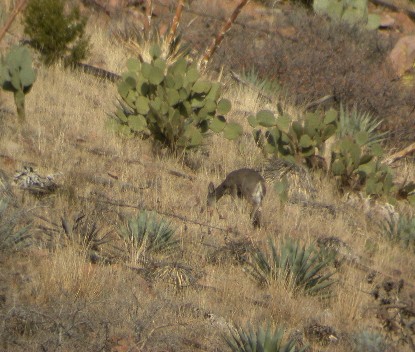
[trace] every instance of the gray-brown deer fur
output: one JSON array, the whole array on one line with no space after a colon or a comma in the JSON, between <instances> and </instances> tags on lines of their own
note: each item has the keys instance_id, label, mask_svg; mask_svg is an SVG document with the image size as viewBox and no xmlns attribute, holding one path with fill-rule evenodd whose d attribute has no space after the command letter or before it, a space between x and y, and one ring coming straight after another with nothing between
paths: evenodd
<instances>
[{"instance_id":1,"label":"gray-brown deer fur","mask_svg":"<svg viewBox=\"0 0 415 352\"><path fill-rule=\"evenodd\" d=\"M246 199L252 206L251 217L252 222L255 227L260 227L261 208L262 202L266 192L265 180L257 171L247 168L243 168L231 172L219 186L215 188L214 184L211 182L208 187L207 206L212 208L221 197L228 194L235 198L237 197Z\"/></svg>"}]
</instances>

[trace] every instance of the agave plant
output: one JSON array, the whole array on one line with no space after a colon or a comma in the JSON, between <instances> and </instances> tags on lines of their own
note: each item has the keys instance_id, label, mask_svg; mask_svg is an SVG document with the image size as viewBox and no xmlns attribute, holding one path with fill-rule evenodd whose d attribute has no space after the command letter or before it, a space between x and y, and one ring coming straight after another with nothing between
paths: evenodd
<instances>
[{"instance_id":1,"label":"agave plant","mask_svg":"<svg viewBox=\"0 0 415 352\"><path fill-rule=\"evenodd\" d=\"M408 249L412 249L415 253L415 217L403 216L396 217L390 216L389 218L385 219L383 223L380 225L382 233L392 242L399 243L402 247Z\"/></svg>"},{"instance_id":2,"label":"agave plant","mask_svg":"<svg viewBox=\"0 0 415 352\"><path fill-rule=\"evenodd\" d=\"M224 338L227 344L233 352L301 352L306 351L307 347L299 348L296 347L296 342L293 338L283 343L284 328L277 327L273 331L268 323L266 330L262 327L258 327L255 332L251 326L245 329L241 327L237 327L235 331L231 330L231 335L224 335Z\"/></svg>"},{"instance_id":3,"label":"agave plant","mask_svg":"<svg viewBox=\"0 0 415 352\"><path fill-rule=\"evenodd\" d=\"M19 223L22 221L23 213L11 210L10 211L9 202L5 199L0 197L0 252L7 250L12 250L18 248L23 247L27 244L27 240L32 236L28 231L30 225L19 227Z\"/></svg>"},{"instance_id":4,"label":"agave plant","mask_svg":"<svg viewBox=\"0 0 415 352\"><path fill-rule=\"evenodd\" d=\"M374 117L370 113L364 112L359 112L355 106L351 110L340 105L339 119L337 131L337 136L340 138L348 136L353 136L360 132L365 132L369 135L365 145L369 146L381 142L386 138L387 132L381 133L376 130L381 126L382 121Z\"/></svg>"},{"instance_id":5,"label":"agave plant","mask_svg":"<svg viewBox=\"0 0 415 352\"><path fill-rule=\"evenodd\" d=\"M280 84L275 80L270 79L266 78L261 78L255 68L252 68L250 71L243 70L241 76L242 80L248 83L254 87L260 92L263 92L272 96L276 95L280 92L281 88Z\"/></svg>"},{"instance_id":6,"label":"agave plant","mask_svg":"<svg viewBox=\"0 0 415 352\"><path fill-rule=\"evenodd\" d=\"M171 224L163 219L158 218L154 212L150 212L143 210L135 217L130 219L125 226L120 228L120 233L123 238L130 253L131 258L133 262L137 262L142 257L149 253L165 253L170 251L177 247L178 241L174 237L175 231L171 226Z\"/></svg>"},{"instance_id":7,"label":"agave plant","mask_svg":"<svg viewBox=\"0 0 415 352\"><path fill-rule=\"evenodd\" d=\"M363 330L355 334L352 338L352 352L385 352L390 349L384 336L378 332L374 331L367 330Z\"/></svg>"},{"instance_id":8,"label":"agave plant","mask_svg":"<svg viewBox=\"0 0 415 352\"><path fill-rule=\"evenodd\" d=\"M330 265L330 258L325 258L312 246L303 246L297 241L287 239L281 243L279 251L271 240L269 242L270 256L259 250L254 251L253 262L249 271L255 280L262 284L268 285L273 281L281 282L286 288L294 293L302 292L306 294L322 294L335 282L332 278L334 273L327 270Z\"/></svg>"}]
</instances>

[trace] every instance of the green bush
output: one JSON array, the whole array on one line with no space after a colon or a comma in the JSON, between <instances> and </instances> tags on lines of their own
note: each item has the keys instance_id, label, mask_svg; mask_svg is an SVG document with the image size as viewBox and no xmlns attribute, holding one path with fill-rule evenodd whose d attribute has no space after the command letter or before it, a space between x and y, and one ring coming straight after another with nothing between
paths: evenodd
<instances>
[{"instance_id":1,"label":"green bush","mask_svg":"<svg viewBox=\"0 0 415 352\"><path fill-rule=\"evenodd\" d=\"M166 253L176 248L179 242L174 238L175 230L171 228L170 223L158 218L155 213L150 212L143 210L137 216L128 220L126 225L122 226L120 229L120 234L127 246L132 261L136 262L141 258L149 254L162 253Z\"/></svg>"},{"instance_id":2,"label":"green bush","mask_svg":"<svg viewBox=\"0 0 415 352\"><path fill-rule=\"evenodd\" d=\"M66 65L71 65L82 60L87 56L89 48L89 39L85 35L86 17L81 17L78 7L72 7L69 14L65 14L65 0L30 0L24 12L24 33L30 37L30 45L39 51L45 64L50 65L62 59Z\"/></svg>"},{"instance_id":3,"label":"green bush","mask_svg":"<svg viewBox=\"0 0 415 352\"><path fill-rule=\"evenodd\" d=\"M156 44L151 48L152 62L142 62L137 59L129 59L127 63L128 71L122 75L118 88L122 101L115 116L110 122L112 128L125 135L130 136L144 132L151 134L154 139L174 151L181 149L199 146L209 131L217 133L222 132L224 137L230 139L236 139L242 132L241 125L234 123L227 123L224 116L231 110L231 103L225 99L220 99L220 83L202 79L196 65L188 63L183 57L169 64L167 60L161 58L161 48Z\"/></svg>"},{"instance_id":4,"label":"green bush","mask_svg":"<svg viewBox=\"0 0 415 352\"><path fill-rule=\"evenodd\" d=\"M281 283L287 289L294 293L301 292L308 294L325 294L327 290L334 282L331 278L334 273L327 270L330 265L330 259L324 259L319 252L313 247L301 246L299 242L288 239L280 243L279 251L273 242L269 240L269 256L260 250L256 250L253 254L253 262L249 271L252 276L258 283L267 285L274 281Z\"/></svg>"},{"instance_id":5,"label":"green bush","mask_svg":"<svg viewBox=\"0 0 415 352\"><path fill-rule=\"evenodd\" d=\"M21 122L25 120L25 96L31 89L33 84L36 79L36 74L32 67L32 59L28 48L20 46L22 47L12 47L4 59L3 57L0 62L0 84L3 89L7 91L13 92L18 115Z\"/></svg>"},{"instance_id":6,"label":"green bush","mask_svg":"<svg viewBox=\"0 0 415 352\"><path fill-rule=\"evenodd\" d=\"M284 328L276 328L272 331L269 324L266 329L259 327L254 331L250 325L245 329L241 327L236 328L236 331L232 331L230 335L224 335L224 338L228 346L232 352L253 352L257 351L266 352L302 352L307 350L307 347L300 348L296 348L296 341L292 339L288 339L284 344L283 342Z\"/></svg>"}]
</instances>

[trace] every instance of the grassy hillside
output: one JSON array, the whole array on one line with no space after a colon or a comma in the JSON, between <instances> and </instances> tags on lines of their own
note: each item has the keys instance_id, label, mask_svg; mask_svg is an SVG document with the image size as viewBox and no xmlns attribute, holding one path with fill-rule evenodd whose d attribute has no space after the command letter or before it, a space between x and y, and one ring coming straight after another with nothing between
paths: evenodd
<instances>
[{"instance_id":1,"label":"grassy hillside","mask_svg":"<svg viewBox=\"0 0 415 352\"><path fill-rule=\"evenodd\" d=\"M224 93L234 107L228 118L243 125L244 133L235 143L212 134L202 148L185 156L175 156L154 146L149 139L124 139L105 128L108 116L114 112L118 95L115 84L57 65L47 67L37 63L37 81L26 98L26 124L18 125L12 95L0 90L0 167L3 185L11 184L12 202L0 222L4 235L10 219L17 219L15 231L30 223L27 246L0 249L0 350L10 351L228 351L225 339L238 327L284 327L285 334L312 351L411 351L414 332L415 253L413 245L405 247L388 239L379 223L386 223L390 216L380 202L378 208L358 197L341 195L330 177L318 172L312 175L316 191L315 203L329 205L329 209L295 202L292 193L288 202L281 202L272 181L268 181L262 214L263 223L260 229L253 229L249 219L249 204L225 196L218 204L218 210L210 217L205 205L209 181L219 184L230 171L243 167L262 169L268 162L253 140L245 112L254 113L264 108L275 109L279 101L294 117L302 114L303 107L292 105L287 97L276 97L270 102L261 97L258 92L236 83L226 74L220 78L224 86ZM333 273L334 284L325 291L326 295L308 295L280 279L261 286L251 274L256 249L268 254L271 240L279 247L286 239L292 239L307 247L337 248L337 257L324 268L323 273ZM172 251L157 253L139 246L135 248L121 235L129 219L135 219L142 210L152 211L157 220L167 222L177 243ZM92 46L90 63L120 74L124 71L126 60L133 54L119 41L113 38L100 19L91 15L88 25ZM13 185L13 174L25 166L31 166L41 175L53 175L59 187L50 195L37 197ZM413 179L415 168L412 162L402 162L395 171L399 178ZM413 219L413 210L406 202L398 202L396 212ZM94 240L104 239L103 244L85 240L90 233L97 235ZM209 79L219 79L215 72L207 72ZM12 33L21 33L20 24L16 23ZM381 307L381 299L390 299L389 305ZM85 217L75 222L81 212ZM62 223L69 224L65 233Z\"/></svg>"}]
</instances>

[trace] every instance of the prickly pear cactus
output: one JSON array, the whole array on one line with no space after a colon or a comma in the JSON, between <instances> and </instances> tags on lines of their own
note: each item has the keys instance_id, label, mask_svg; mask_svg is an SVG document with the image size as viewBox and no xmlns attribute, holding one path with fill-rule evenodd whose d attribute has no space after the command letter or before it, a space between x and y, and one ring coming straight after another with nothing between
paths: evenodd
<instances>
[{"instance_id":1,"label":"prickly pear cactus","mask_svg":"<svg viewBox=\"0 0 415 352\"><path fill-rule=\"evenodd\" d=\"M253 133L257 145L263 149L265 153L273 154L278 157L281 157L290 161L301 162L310 157L316 155L316 152L323 147L325 141L336 132L337 120L337 112L334 110L330 110L324 115L316 113L308 113L302 121L293 121L289 115L283 113L276 118L271 111L265 110L257 112L256 116L252 115L248 117L248 121L254 129ZM265 127L265 133L262 132Z\"/></svg>"},{"instance_id":2,"label":"prickly pear cactus","mask_svg":"<svg viewBox=\"0 0 415 352\"><path fill-rule=\"evenodd\" d=\"M36 74L32 66L32 61L29 49L21 46L12 48L8 53L5 58L2 58L0 64L0 83L3 89L7 91L13 92L18 115L21 121L25 121L25 96L30 90L36 78Z\"/></svg>"},{"instance_id":3,"label":"prickly pear cactus","mask_svg":"<svg viewBox=\"0 0 415 352\"><path fill-rule=\"evenodd\" d=\"M333 175L337 177L340 182L340 188L348 187L357 190L363 190L367 195L384 196L389 197L397 190L393 183L393 174L391 169L380 161L383 154L383 150L379 144L366 145L368 138L368 133L363 131L354 136L348 136L343 138L337 142L333 150L333 161L331 168Z\"/></svg>"},{"instance_id":4,"label":"prickly pear cactus","mask_svg":"<svg viewBox=\"0 0 415 352\"><path fill-rule=\"evenodd\" d=\"M220 83L207 81L201 77L196 66L188 63L185 59L181 58L169 65L160 57L161 51L159 45L154 45L151 50L152 62L143 62L134 58L128 60L127 65L128 71L123 74L117 89L123 102L116 112L116 118L111 121L117 131L127 135L132 135L142 132L147 132L152 135L154 139L159 141L173 150L180 148L189 148L199 146L207 132L223 133L224 137L232 140L237 138L242 132L241 125L234 123L228 123L224 116L231 110L231 103L225 99L220 99L221 90Z\"/></svg>"},{"instance_id":5,"label":"prickly pear cactus","mask_svg":"<svg viewBox=\"0 0 415 352\"><path fill-rule=\"evenodd\" d=\"M378 15L372 14L368 14L368 0L314 0L313 4L313 8L316 13L320 15L326 15L334 20L346 22L352 25L359 23L366 24L367 29L375 29L379 27L380 19Z\"/></svg>"}]
</instances>

